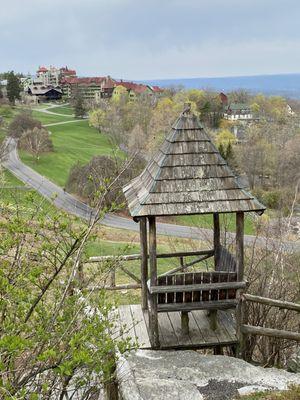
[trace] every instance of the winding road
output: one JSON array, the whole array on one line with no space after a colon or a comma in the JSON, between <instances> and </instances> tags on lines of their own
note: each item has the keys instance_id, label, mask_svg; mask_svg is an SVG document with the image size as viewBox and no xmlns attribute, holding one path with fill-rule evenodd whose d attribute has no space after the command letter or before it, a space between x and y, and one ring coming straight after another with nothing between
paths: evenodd
<instances>
[{"instance_id":1,"label":"winding road","mask_svg":"<svg viewBox=\"0 0 300 400\"><path fill-rule=\"evenodd\" d=\"M93 208L82 202L45 177L41 175L23 163L18 156L17 145L17 141L11 137L6 140L6 157L2 165L20 180L37 191L44 197L51 201L56 207L85 220L89 221L95 212ZM212 230L203 228L185 226L166 223L157 223L157 234L199 240L208 240L212 239ZM139 225L131 219L112 214L106 214L100 224L113 228L124 229L134 231L139 231ZM296 242L290 242L280 243L275 239L245 235L245 244L250 245L255 242L261 246L265 246L272 248L279 245L283 246L287 250L300 250L300 245ZM235 233L227 233L228 239L234 239ZM41 109L37 111L52 113L46 109Z\"/></svg>"}]
</instances>

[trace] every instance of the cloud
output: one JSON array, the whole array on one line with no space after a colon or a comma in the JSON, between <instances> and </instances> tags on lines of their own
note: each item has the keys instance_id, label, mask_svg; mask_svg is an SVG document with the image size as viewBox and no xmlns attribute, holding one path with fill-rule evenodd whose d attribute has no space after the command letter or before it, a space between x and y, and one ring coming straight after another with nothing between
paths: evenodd
<instances>
[{"instance_id":1,"label":"cloud","mask_svg":"<svg viewBox=\"0 0 300 400\"><path fill-rule=\"evenodd\" d=\"M151 78L237 75L299 71L299 40L298 17L300 9L300 2L293 0L278 3L273 0L253 0L246 2L235 0L138 0L41 0L0 0L1 56L1 70L13 69L25 72L29 71L34 72L39 64L69 65L76 68L80 75L103 75L109 73L113 76L140 79Z\"/></svg>"}]
</instances>

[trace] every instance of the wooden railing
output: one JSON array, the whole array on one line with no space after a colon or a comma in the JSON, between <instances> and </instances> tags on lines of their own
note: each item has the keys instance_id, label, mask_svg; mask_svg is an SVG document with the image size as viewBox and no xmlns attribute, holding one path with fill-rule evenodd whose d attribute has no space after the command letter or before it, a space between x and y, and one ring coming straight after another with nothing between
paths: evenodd
<instances>
[{"instance_id":1,"label":"wooden railing","mask_svg":"<svg viewBox=\"0 0 300 400\"><path fill-rule=\"evenodd\" d=\"M248 325L246 311L245 307L247 302L252 302L257 303L271 307L276 307L280 309L290 310L300 312L300 304L284 301L263 297L243 293L241 296L240 303L240 313L239 317L240 321L237 321L237 327L240 338L240 347L241 357L244 354L248 335L253 335L266 336L276 338L289 340L300 341L300 332L295 332L259 326Z\"/></svg>"},{"instance_id":2,"label":"wooden railing","mask_svg":"<svg viewBox=\"0 0 300 400\"><path fill-rule=\"evenodd\" d=\"M108 290L141 289L141 279L137 276L131 271L123 265L124 262L135 261L141 260L141 254L131 254L129 255L125 255L115 256L111 255L107 256L95 256L91 257L87 260L85 264L107 262L112 261L114 264L110 271L110 284L103 287ZM179 259L179 266L162 274L162 276L166 276L175 273L179 271L182 272L188 268L213 256L214 254L214 250L200 250L198 251L188 251L168 253L160 253L156 255L157 259L175 258ZM116 271L118 268L133 280L135 283L116 285ZM198 257L192 261L186 262L185 260L186 257ZM96 289L95 287L92 289Z\"/></svg>"}]
</instances>

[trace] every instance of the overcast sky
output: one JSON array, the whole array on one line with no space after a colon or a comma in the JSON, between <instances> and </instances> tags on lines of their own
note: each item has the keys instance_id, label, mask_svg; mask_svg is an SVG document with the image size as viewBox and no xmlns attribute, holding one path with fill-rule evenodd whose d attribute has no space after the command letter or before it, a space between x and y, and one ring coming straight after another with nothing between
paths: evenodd
<instances>
[{"instance_id":1,"label":"overcast sky","mask_svg":"<svg viewBox=\"0 0 300 400\"><path fill-rule=\"evenodd\" d=\"M300 0L110 0L0 0L0 71L11 70L34 73L38 65L67 65L76 69L80 76L110 75L117 78L145 79L162 78L207 77L264 74L300 72Z\"/></svg>"}]
</instances>

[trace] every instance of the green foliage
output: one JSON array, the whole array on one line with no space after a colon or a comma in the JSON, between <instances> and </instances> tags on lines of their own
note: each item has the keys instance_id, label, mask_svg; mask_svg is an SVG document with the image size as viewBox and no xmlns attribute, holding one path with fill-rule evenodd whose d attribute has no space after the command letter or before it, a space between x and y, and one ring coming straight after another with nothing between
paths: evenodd
<instances>
[{"instance_id":1,"label":"green foliage","mask_svg":"<svg viewBox=\"0 0 300 400\"><path fill-rule=\"evenodd\" d=\"M75 95L74 99L73 100L74 106L74 110L75 118L83 118L86 113L85 104L84 106L84 101L82 93L78 90Z\"/></svg>"},{"instance_id":2,"label":"green foliage","mask_svg":"<svg viewBox=\"0 0 300 400\"><path fill-rule=\"evenodd\" d=\"M300 398L300 386L293 386L288 390L284 391L272 392L263 392L257 393L252 395L239 397L240 399L247 400L299 400Z\"/></svg>"},{"instance_id":3,"label":"green foliage","mask_svg":"<svg viewBox=\"0 0 300 400\"><path fill-rule=\"evenodd\" d=\"M13 71L10 71L7 76L7 96L11 104L15 104L15 100L19 100L20 98L21 88L22 90L19 77L16 75L15 75Z\"/></svg>"},{"instance_id":4,"label":"green foliage","mask_svg":"<svg viewBox=\"0 0 300 400\"><path fill-rule=\"evenodd\" d=\"M0 305L1 324L0 341L0 397L4 399L13 399L60 398L69 387L76 391L82 390L84 399L88 391L95 393L102 383L111 379L114 372L115 353L116 345L122 353L131 345L128 341L121 341L117 343L112 339L111 332L114 328L114 322L110 315L113 305L104 292L100 291L94 296L79 288L76 271L76 261L86 228L77 228L69 217L63 214L43 215L33 201L27 200L28 207L24 210L18 204L8 203L2 198L1 204L0 283L1 300Z\"/></svg>"},{"instance_id":5,"label":"green foliage","mask_svg":"<svg viewBox=\"0 0 300 400\"><path fill-rule=\"evenodd\" d=\"M32 129L37 128L41 129L41 122L32 117L32 115L30 111L26 110L27 111L23 111L16 115L9 125L8 130L9 135L15 138L21 138L24 133L29 130L34 130Z\"/></svg>"}]
</instances>

